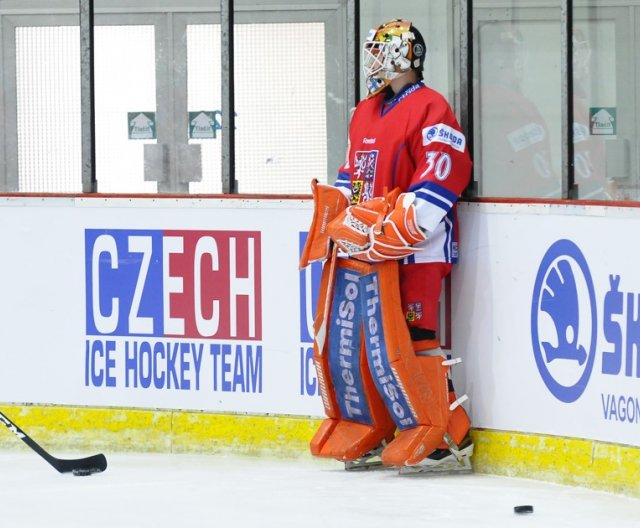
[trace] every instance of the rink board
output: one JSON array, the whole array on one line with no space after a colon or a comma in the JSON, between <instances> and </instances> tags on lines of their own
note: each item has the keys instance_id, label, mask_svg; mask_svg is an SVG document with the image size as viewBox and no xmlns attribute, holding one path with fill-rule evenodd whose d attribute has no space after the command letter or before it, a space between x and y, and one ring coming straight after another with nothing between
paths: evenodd
<instances>
[{"instance_id":1,"label":"rink board","mask_svg":"<svg viewBox=\"0 0 640 528\"><path fill-rule=\"evenodd\" d=\"M311 360L313 320L320 268L317 264L300 273L296 266L311 216L311 202L301 199L0 197L0 221L4 227L0 236L5 255L0 264L3 298L0 308L4 329L0 341L0 402L45 438L59 445L105 445L113 448L209 452L227 448L251 451L303 452L323 413ZM640 331L640 276L635 271L640 252L632 242L640 222L639 208L565 205L463 203L460 207L462 259L452 278L451 353L465 360L454 372L455 385L470 396L468 406L476 431L476 469L599 485L636 494L640 421Z\"/></svg>"},{"instance_id":2,"label":"rink board","mask_svg":"<svg viewBox=\"0 0 640 528\"><path fill-rule=\"evenodd\" d=\"M320 416L322 410L311 359L314 280L319 281L319 265L301 272L297 269L302 241L311 217L311 204L305 200L143 199L56 198L48 199L0 199L0 223L17 227L2 230L0 242L7 253L0 266L4 302L0 304L0 319L6 325L0 341L0 360L11 367L0 371L0 401L77 405L180 409L248 413Z\"/></svg>"},{"instance_id":3,"label":"rink board","mask_svg":"<svg viewBox=\"0 0 640 528\"><path fill-rule=\"evenodd\" d=\"M635 242L640 224L640 209L620 207L481 203L460 205L462 259L454 278L453 345L465 359L461 382L469 395L473 422L476 427L591 439L640 447L640 275L638 271L640 249Z\"/></svg>"}]
</instances>

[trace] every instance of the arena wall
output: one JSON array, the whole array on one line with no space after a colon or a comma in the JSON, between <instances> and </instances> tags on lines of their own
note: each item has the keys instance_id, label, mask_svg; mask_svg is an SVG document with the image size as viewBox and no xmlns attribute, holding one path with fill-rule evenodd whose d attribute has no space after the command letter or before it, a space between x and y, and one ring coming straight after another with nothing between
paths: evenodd
<instances>
[{"instance_id":1,"label":"arena wall","mask_svg":"<svg viewBox=\"0 0 640 528\"><path fill-rule=\"evenodd\" d=\"M125 197L4 197L0 198L1 241L5 256L1 261L0 409L51 451L83 450L269 454L308 457L308 441L321 420L322 409L312 360L312 324L320 272L318 263L300 272L297 266L313 207L307 198ZM452 277L442 309L447 352L464 360L453 372L457 390L469 394L467 406L474 424L475 471L553 481L640 496L640 274L636 273L639 251L633 241L640 222L640 208L617 206L491 202L460 204L461 260ZM0 448L23 448L10 433L0 435Z\"/></svg>"}]
</instances>

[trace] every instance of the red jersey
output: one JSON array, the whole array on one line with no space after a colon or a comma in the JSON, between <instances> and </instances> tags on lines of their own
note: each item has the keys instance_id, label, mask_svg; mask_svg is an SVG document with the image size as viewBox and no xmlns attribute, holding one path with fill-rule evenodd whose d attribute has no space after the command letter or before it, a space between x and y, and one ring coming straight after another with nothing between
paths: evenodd
<instances>
[{"instance_id":1,"label":"red jersey","mask_svg":"<svg viewBox=\"0 0 640 528\"><path fill-rule=\"evenodd\" d=\"M352 204L361 203L399 187L403 192L410 191L416 193L416 206L419 224L428 231L428 240L420 245L422 251L408 258L406 262L455 262L457 258L457 243L455 231L455 203L469 182L472 165L465 138L450 106L441 94L419 82L405 87L390 100L386 91L361 101L356 108L349 129L349 150L345 164L340 170L335 184L349 194Z\"/></svg>"}]
</instances>

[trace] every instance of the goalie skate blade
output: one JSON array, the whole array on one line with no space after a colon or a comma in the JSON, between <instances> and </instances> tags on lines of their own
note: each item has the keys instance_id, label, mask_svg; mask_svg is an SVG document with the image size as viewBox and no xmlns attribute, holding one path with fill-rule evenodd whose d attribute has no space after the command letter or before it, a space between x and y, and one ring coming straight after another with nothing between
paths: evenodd
<instances>
[{"instance_id":1,"label":"goalie skate blade","mask_svg":"<svg viewBox=\"0 0 640 528\"><path fill-rule=\"evenodd\" d=\"M430 458L426 458L417 465L409 466L404 466L399 469L400 475L419 474L427 474L431 473L435 474L472 473L472 468L470 459L473 454L474 447L474 443L469 443L462 448L454 452L450 451L447 456L438 459Z\"/></svg>"},{"instance_id":2,"label":"goalie skate blade","mask_svg":"<svg viewBox=\"0 0 640 528\"><path fill-rule=\"evenodd\" d=\"M399 468L399 475L416 475L420 474L424 475L435 474L441 475L454 474L468 474L473 472L470 459L468 456L464 456L460 462L454 459L452 460L447 460L437 465L425 465L421 464L412 466L404 466Z\"/></svg>"},{"instance_id":3,"label":"goalie skate blade","mask_svg":"<svg viewBox=\"0 0 640 528\"><path fill-rule=\"evenodd\" d=\"M383 445L371 451L358 459L351 461L345 461L345 470L350 471L359 471L373 469L387 469L383 465L380 456L385 446Z\"/></svg>"},{"instance_id":4,"label":"goalie skate blade","mask_svg":"<svg viewBox=\"0 0 640 528\"><path fill-rule=\"evenodd\" d=\"M349 461L345 462L345 470L350 471L364 471L374 469L385 469L380 459L376 461Z\"/></svg>"}]
</instances>

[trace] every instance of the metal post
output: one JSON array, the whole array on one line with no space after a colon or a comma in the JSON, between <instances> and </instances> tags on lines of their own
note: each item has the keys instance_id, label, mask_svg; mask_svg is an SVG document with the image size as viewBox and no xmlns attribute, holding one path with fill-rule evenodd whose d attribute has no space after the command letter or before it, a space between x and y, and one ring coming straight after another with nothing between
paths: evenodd
<instances>
[{"instance_id":1,"label":"metal post","mask_svg":"<svg viewBox=\"0 0 640 528\"><path fill-rule=\"evenodd\" d=\"M562 165L561 198L566 199L577 199L579 190L575 184L574 157L574 146L573 127L574 119L573 102L574 98L573 81L573 47L572 43L573 29L573 0L562 0L561 13L561 109L562 117L561 121L562 131Z\"/></svg>"},{"instance_id":2,"label":"metal post","mask_svg":"<svg viewBox=\"0 0 640 528\"><path fill-rule=\"evenodd\" d=\"M234 96L234 4L233 0L221 0L221 50L222 110L222 151L221 155L222 169L222 189L225 194L237 194L237 188L235 176L235 116L234 111L235 107Z\"/></svg>"},{"instance_id":3,"label":"metal post","mask_svg":"<svg viewBox=\"0 0 640 528\"><path fill-rule=\"evenodd\" d=\"M94 0L79 0L81 77L81 138L82 188L84 193L94 193L98 192L97 185L95 159L95 101L94 78Z\"/></svg>"},{"instance_id":4,"label":"metal post","mask_svg":"<svg viewBox=\"0 0 640 528\"><path fill-rule=\"evenodd\" d=\"M459 57L460 69L460 81L461 127L466 137L467 143L471 154L473 154L473 71L472 4L472 0L462 0L460 3L460 47Z\"/></svg>"},{"instance_id":5,"label":"metal post","mask_svg":"<svg viewBox=\"0 0 640 528\"><path fill-rule=\"evenodd\" d=\"M460 118L462 131L465 135L470 154L473 158L474 145L473 141L474 137L473 63L473 0L461 0L459 4L460 8L459 17L460 31L459 46L460 88ZM464 197L473 197L477 195L477 184L472 175L472 179L464 193Z\"/></svg>"},{"instance_id":6,"label":"metal post","mask_svg":"<svg viewBox=\"0 0 640 528\"><path fill-rule=\"evenodd\" d=\"M347 0L347 85L348 101L347 99L348 110L355 108L360 99L360 0Z\"/></svg>"}]
</instances>

